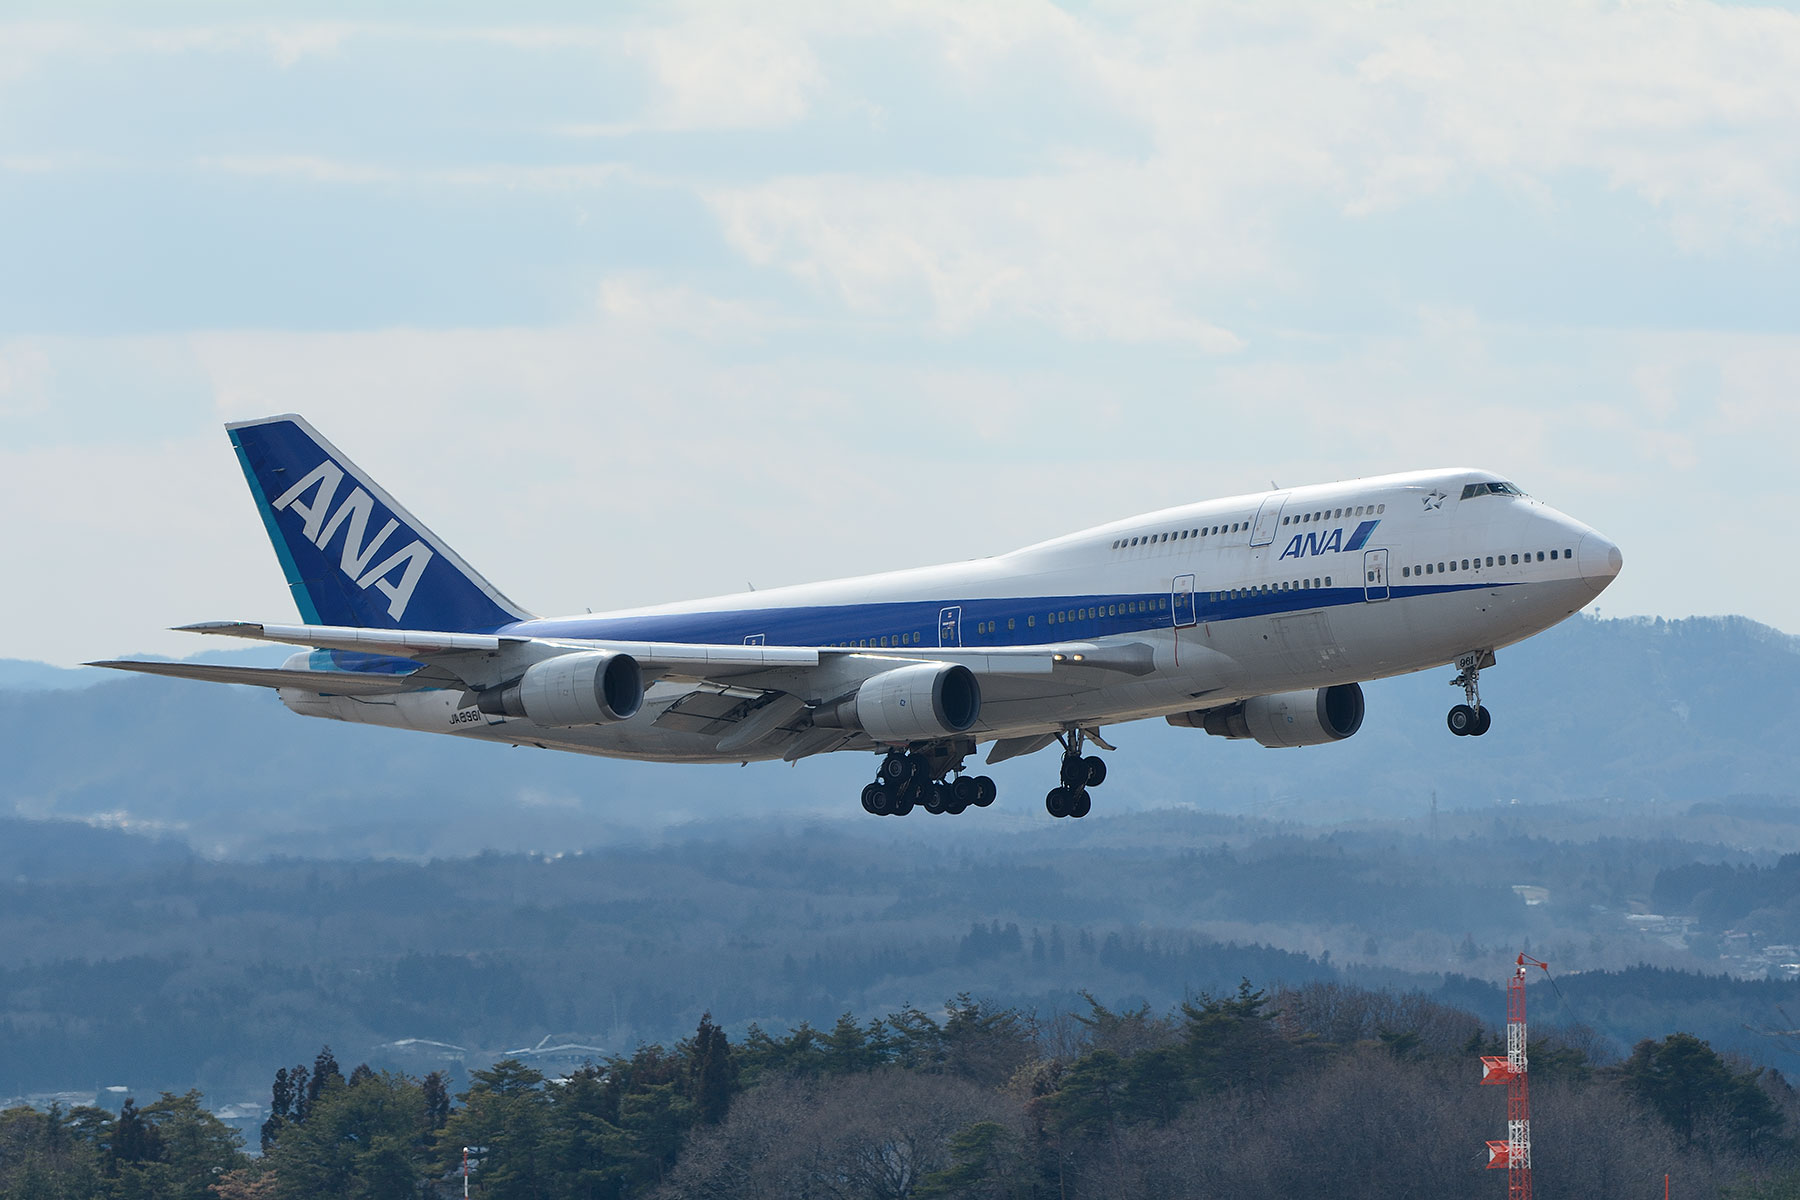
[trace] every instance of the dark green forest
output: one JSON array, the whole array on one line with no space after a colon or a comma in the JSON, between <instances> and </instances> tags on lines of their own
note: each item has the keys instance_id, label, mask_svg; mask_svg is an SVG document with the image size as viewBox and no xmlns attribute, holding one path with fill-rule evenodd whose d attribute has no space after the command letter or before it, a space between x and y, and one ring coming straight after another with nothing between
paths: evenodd
<instances>
[{"instance_id":1,"label":"dark green forest","mask_svg":"<svg viewBox=\"0 0 1800 1200\"><path fill-rule=\"evenodd\" d=\"M1487 1198L1504 1185L1486 1169L1485 1140L1505 1136L1503 1093L1478 1086L1477 1055L1505 1050L1475 1015L1426 1000L1319 982L1268 994L1243 981L1228 994L1198 996L1165 1014L1085 1000L1085 1009L1051 1021L958 995L933 1013L911 1007L862 1023L851 1015L774 1034L753 1026L735 1043L705 1014L690 1035L669 1046L647 1044L552 1079L513 1058L476 1071L454 1098L443 1076L343 1068L327 1046L308 1063L276 1069L255 1156L188 1091L113 1113L86 1107L0 1111L0 1196L8 1200L226 1200L457 1196L466 1162L471 1195L528 1200L662 1198L1070 1198L1301 1197L1340 1193ZM1540 1196L1652 1195L1665 1173L1680 1196L1769 1197L1800 1195L1800 1096L1777 1073L1735 1064L1689 1033L1642 1041L1620 1063L1597 1065L1576 1035L1539 1038L1530 1047L1537 1191Z\"/></svg>"}]
</instances>

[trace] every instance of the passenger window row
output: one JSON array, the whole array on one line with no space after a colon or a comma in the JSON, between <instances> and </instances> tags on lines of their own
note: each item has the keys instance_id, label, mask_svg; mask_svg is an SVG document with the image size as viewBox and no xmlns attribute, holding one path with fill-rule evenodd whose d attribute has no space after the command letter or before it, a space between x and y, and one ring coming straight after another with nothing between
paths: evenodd
<instances>
[{"instance_id":1,"label":"passenger window row","mask_svg":"<svg viewBox=\"0 0 1800 1200\"><path fill-rule=\"evenodd\" d=\"M1131 601L1049 612L1046 617L1047 624L1055 625L1088 620L1145 614L1167 611L1169 600L1165 597L1152 600Z\"/></svg>"},{"instance_id":2,"label":"passenger window row","mask_svg":"<svg viewBox=\"0 0 1800 1200\"><path fill-rule=\"evenodd\" d=\"M1385 504L1374 504L1322 510L1283 517L1282 522L1284 526L1292 524L1298 525L1318 521L1333 520L1385 513Z\"/></svg>"},{"instance_id":3,"label":"passenger window row","mask_svg":"<svg viewBox=\"0 0 1800 1200\"><path fill-rule=\"evenodd\" d=\"M920 644L922 640L922 633L916 631L909 634L905 634L857 639L828 643L828 645L839 648L891 648Z\"/></svg>"},{"instance_id":4,"label":"passenger window row","mask_svg":"<svg viewBox=\"0 0 1800 1200\"><path fill-rule=\"evenodd\" d=\"M1330 576L1259 585L1251 587L1212 592L1208 593L1208 601L1215 602L1246 598L1252 596L1289 591L1332 587L1332 580Z\"/></svg>"},{"instance_id":5,"label":"passenger window row","mask_svg":"<svg viewBox=\"0 0 1800 1200\"><path fill-rule=\"evenodd\" d=\"M1148 545L1249 531L1251 523L1248 519L1183 530L1170 531L1113 540L1112 547L1115 551ZM1361 517L1385 513L1385 503L1349 506L1284 517L1282 525L1299 524L1348 517Z\"/></svg>"},{"instance_id":6,"label":"passenger window row","mask_svg":"<svg viewBox=\"0 0 1800 1200\"><path fill-rule=\"evenodd\" d=\"M1111 546L1115 550L1216 535L1222 532L1229 533L1249 530L1249 521L1216 525L1209 528L1204 526L1185 530L1170 531L1115 540Z\"/></svg>"},{"instance_id":7,"label":"passenger window row","mask_svg":"<svg viewBox=\"0 0 1800 1200\"><path fill-rule=\"evenodd\" d=\"M1126 600L1053 611L1044 614L1046 624L1051 626L1093 620L1167 613L1170 601L1166 596L1152 599ZM923 635L916 631L908 634L845 640L826 644L836 648L892 648L921 644ZM977 621L973 627L975 636L984 637L999 633L1000 619ZM1017 632L1019 618L1006 618L1004 623L1008 633ZM1036 629L1037 614L1029 614L1024 619L1026 629Z\"/></svg>"},{"instance_id":8,"label":"passenger window row","mask_svg":"<svg viewBox=\"0 0 1800 1200\"><path fill-rule=\"evenodd\" d=\"M1453 560L1403 566L1402 577L1406 578L1462 571L1479 570L1483 568L1483 559L1478 556L1472 559ZM1535 562L1570 560L1575 556L1572 548L1565 548L1560 551L1556 550L1523 553L1523 563L1532 563L1535 552ZM1486 556L1485 567L1521 565L1521 554L1502 555Z\"/></svg>"}]
</instances>

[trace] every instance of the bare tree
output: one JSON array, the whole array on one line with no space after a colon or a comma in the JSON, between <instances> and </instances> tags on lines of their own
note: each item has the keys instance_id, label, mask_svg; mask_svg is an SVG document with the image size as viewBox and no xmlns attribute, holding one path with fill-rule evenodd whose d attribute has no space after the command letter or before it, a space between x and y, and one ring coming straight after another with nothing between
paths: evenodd
<instances>
[{"instance_id":1,"label":"bare tree","mask_svg":"<svg viewBox=\"0 0 1800 1200\"><path fill-rule=\"evenodd\" d=\"M949 1166L951 1136L978 1121L996 1122L1022 1137L1023 1125L1018 1106L998 1093L950 1076L886 1069L870 1073L823 1080L776 1080L741 1095L722 1125L696 1135L661 1194L683 1200L742 1197L752 1200L908 1200L924 1176Z\"/></svg>"}]
</instances>

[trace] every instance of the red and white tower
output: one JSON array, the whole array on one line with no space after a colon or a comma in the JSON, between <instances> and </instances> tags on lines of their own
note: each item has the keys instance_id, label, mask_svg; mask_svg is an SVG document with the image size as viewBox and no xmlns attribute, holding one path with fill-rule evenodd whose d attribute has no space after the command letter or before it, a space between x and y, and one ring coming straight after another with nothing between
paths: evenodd
<instances>
[{"instance_id":1,"label":"red and white tower","mask_svg":"<svg viewBox=\"0 0 1800 1200\"><path fill-rule=\"evenodd\" d=\"M1547 964L1521 953L1508 985L1507 1053L1505 1057L1482 1056L1482 1085L1505 1085L1508 1089L1508 1137L1506 1141L1488 1141L1489 1169L1508 1170L1508 1200L1531 1200L1532 1193L1527 1046L1526 977L1528 964L1547 971Z\"/></svg>"}]
</instances>

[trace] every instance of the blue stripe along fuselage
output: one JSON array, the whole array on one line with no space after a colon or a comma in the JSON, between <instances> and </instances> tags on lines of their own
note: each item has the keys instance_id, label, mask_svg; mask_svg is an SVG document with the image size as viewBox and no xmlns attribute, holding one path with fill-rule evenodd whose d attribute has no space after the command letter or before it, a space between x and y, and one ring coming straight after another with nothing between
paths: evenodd
<instances>
[{"instance_id":1,"label":"blue stripe along fuselage","mask_svg":"<svg viewBox=\"0 0 1800 1200\"><path fill-rule=\"evenodd\" d=\"M1019 597L811 606L726 611L544 619L499 626L487 632L528 637L732 645L760 635L769 645L828 646L847 644L886 648L938 648L938 619L945 608L960 608L960 646L1018 646L1109 637L1170 628L1174 618L1170 593L1145 594ZM1239 590L1196 595L1196 621L1209 624L1368 603L1362 587L1323 587L1310 589ZM419 665L406 658L347 651L318 651L311 657L314 668L393 674L408 674ZM1469 584L1390 586L1391 600L1518 585L1486 581Z\"/></svg>"},{"instance_id":2,"label":"blue stripe along fuselage","mask_svg":"<svg viewBox=\"0 0 1800 1200\"><path fill-rule=\"evenodd\" d=\"M529 637L731 645L759 636L768 644L801 646L868 645L938 647L939 616L945 608L960 608L960 646L1021 646L1115 636L1169 628L1174 619L1170 592L1125 595L1109 594L933 600L718 611L543 619L505 625L493 632ZM1219 622L1368 603L1363 587L1358 586L1202 592L1195 596L1197 622ZM1389 587L1392 600L1517 585L1484 580L1480 583Z\"/></svg>"}]
</instances>

